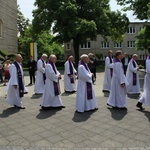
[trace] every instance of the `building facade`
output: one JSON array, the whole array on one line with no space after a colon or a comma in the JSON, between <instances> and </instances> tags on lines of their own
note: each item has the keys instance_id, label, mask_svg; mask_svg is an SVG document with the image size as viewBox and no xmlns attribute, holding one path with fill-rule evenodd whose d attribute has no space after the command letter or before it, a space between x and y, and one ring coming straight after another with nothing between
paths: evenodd
<instances>
[{"instance_id":1,"label":"building facade","mask_svg":"<svg viewBox=\"0 0 150 150\"><path fill-rule=\"evenodd\" d=\"M18 49L17 36L17 0L0 0L0 50L5 50L12 53L17 53Z\"/></svg>"},{"instance_id":2,"label":"building facade","mask_svg":"<svg viewBox=\"0 0 150 150\"><path fill-rule=\"evenodd\" d=\"M118 43L114 43L109 37L107 42L103 39L101 35L98 35L96 41L94 41L86 40L88 41L84 44L80 45L79 49L80 55L85 53L86 54L90 53L97 54L102 54L103 56L102 60L103 59L105 59L109 50L113 50L115 52L117 50L122 50L124 54L126 51L129 55L133 55L134 53L138 54L140 60L144 60L146 56L145 55L145 51L138 50L135 50L135 45L136 37L139 31L143 28L144 24L143 22L131 22L129 25L127 32L125 33L123 41ZM68 55L70 54L73 55L73 43L71 42L69 43L65 43L65 54Z\"/></svg>"}]
</instances>

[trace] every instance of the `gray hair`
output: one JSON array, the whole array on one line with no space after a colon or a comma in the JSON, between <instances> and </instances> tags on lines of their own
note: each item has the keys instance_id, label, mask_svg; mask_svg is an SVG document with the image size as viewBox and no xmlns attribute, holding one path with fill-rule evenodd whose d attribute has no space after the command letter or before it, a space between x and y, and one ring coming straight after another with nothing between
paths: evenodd
<instances>
[{"instance_id":1,"label":"gray hair","mask_svg":"<svg viewBox=\"0 0 150 150\"><path fill-rule=\"evenodd\" d=\"M138 57L138 55L137 54L133 54L132 58L133 57Z\"/></svg>"},{"instance_id":2,"label":"gray hair","mask_svg":"<svg viewBox=\"0 0 150 150\"><path fill-rule=\"evenodd\" d=\"M48 57L47 54L42 54L42 57Z\"/></svg>"},{"instance_id":3,"label":"gray hair","mask_svg":"<svg viewBox=\"0 0 150 150\"><path fill-rule=\"evenodd\" d=\"M50 60L55 57L57 56L53 54L52 53L49 57Z\"/></svg>"},{"instance_id":4,"label":"gray hair","mask_svg":"<svg viewBox=\"0 0 150 150\"><path fill-rule=\"evenodd\" d=\"M81 60L85 60L83 59L88 58L88 55L87 54L83 54L80 56Z\"/></svg>"}]
</instances>

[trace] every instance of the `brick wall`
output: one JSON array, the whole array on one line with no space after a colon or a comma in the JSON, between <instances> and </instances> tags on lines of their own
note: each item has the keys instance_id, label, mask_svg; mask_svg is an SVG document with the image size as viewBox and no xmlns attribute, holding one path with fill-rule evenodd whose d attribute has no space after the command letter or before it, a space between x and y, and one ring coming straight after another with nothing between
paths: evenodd
<instances>
[{"instance_id":1,"label":"brick wall","mask_svg":"<svg viewBox=\"0 0 150 150\"><path fill-rule=\"evenodd\" d=\"M13 53L17 53L18 49L17 38L17 0L0 0L0 19L2 22L2 37L0 37L0 49L5 50L12 53L13 51Z\"/></svg>"}]
</instances>

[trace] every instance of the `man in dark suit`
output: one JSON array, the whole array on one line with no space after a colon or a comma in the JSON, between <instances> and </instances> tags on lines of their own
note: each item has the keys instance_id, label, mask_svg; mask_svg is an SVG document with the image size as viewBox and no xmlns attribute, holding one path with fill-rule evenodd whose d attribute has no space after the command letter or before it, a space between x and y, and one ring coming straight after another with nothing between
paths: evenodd
<instances>
[{"instance_id":1,"label":"man in dark suit","mask_svg":"<svg viewBox=\"0 0 150 150\"><path fill-rule=\"evenodd\" d=\"M121 60L123 65L124 73L126 75L127 68L129 63L131 59L127 53L124 53L124 58Z\"/></svg>"},{"instance_id":2,"label":"man in dark suit","mask_svg":"<svg viewBox=\"0 0 150 150\"><path fill-rule=\"evenodd\" d=\"M96 80L96 59L92 53L90 53L88 54L89 60L88 66L91 72L92 74L93 72L93 77L92 78L93 84Z\"/></svg>"},{"instance_id":3,"label":"man in dark suit","mask_svg":"<svg viewBox=\"0 0 150 150\"><path fill-rule=\"evenodd\" d=\"M37 61L33 60L33 56L30 56L30 61L28 61L28 65L30 78L30 82L29 85L32 85L32 78L34 83L35 83L35 74L36 66L36 62Z\"/></svg>"}]
</instances>

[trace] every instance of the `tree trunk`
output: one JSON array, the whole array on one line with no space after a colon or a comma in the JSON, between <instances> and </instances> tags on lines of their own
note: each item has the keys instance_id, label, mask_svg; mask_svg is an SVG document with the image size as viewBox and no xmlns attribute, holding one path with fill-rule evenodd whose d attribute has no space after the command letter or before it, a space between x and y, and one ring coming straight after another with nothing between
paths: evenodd
<instances>
[{"instance_id":1,"label":"tree trunk","mask_svg":"<svg viewBox=\"0 0 150 150\"><path fill-rule=\"evenodd\" d=\"M79 36L78 36L74 38L73 41L73 45L74 51L75 61L76 65L78 65L79 59L79 44L80 46Z\"/></svg>"}]
</instances>

